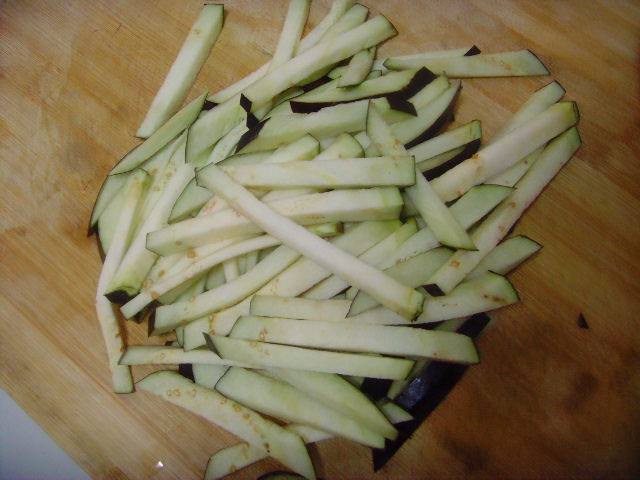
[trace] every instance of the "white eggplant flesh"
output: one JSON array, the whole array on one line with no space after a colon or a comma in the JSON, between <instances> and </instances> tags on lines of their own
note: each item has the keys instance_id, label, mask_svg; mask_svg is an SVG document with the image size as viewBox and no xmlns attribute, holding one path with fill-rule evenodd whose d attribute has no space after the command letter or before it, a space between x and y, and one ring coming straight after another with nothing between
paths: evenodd
<instances>
[{"instance_id":1,"label":"white eggplant flesh","mask_svg":"<svg viewBox=\"0 0 640 480\"><path fill-rule=\"evenodd\" d=\"M549 71L534 53L528 50L519 50L521 51L504 52L492 54L482 54L458 57L425 59L389 59L383 63L385 67L392 70L425 67L435 74L446 74L452 78L501 77L549 75Z\"/></svg>"},{"instance_id":2,"label":"white eggplant flesh","mask_svg":"<svg viewBox=\"0 0 640 480\"><path fill-rule=\"evenodd\" d=\"M401 379L406 377L412 366L411 360L355 353L338 352L269 343L218 336L210 336L211 341L216 351L223 359L231 361L237 364L252 365L256 368L276 368L293 369L306 372L318 372L386 379Z\"/></svg>"},{"instance_id":3,"label":"white eggplant flesh","mask_svg":"<svg viewBox=\"0 0 640 480\"><path fill-rule=\"evenodd\" d=\"M256 295L251 299L250 314L256 316L278 317L287 318L311 320L338 321L346 318L352 302L345 300L317 300L306 298Z\"/></svg>"},{"instance_id":4,"label":"white eggplant flesh","mask_svg":"<svg viewBox=\"0 0 640 480\"><path fill-rule=\"evenodd\" d=\"M222 29L224 17L224 6L216 4L205 4L196 20L192 26L183 44L162 85L156 94L143 121L136 134L139 138L147 138L159 128L175 113L186 98L188 93L194 82L197 75L207 58Z\"/></svg>"},{"instance_id":5,"label":"white eggplant flesh","mask_svg":"<svg viewBox=\"0 0 640 480\"><path fill-rule=\"evenodd\" d=\"M370 430L356 420L316 400L309 395L284 382L241 368L230 368L224 376L218 381L216 388L221 394L261 413L288 421L308 425L314 428L348 438L359 443L376 448L382 448L384 444L384 437Z\"/></svg>"},{"instance_id":6,"label":"white eggplant flesh","mask_svg":"<svg viewBox=\"0 0 640 480\"><path fill-rule=\"evenodd\" d=\"M423 330L406 327L371 325L352 322L325 322L246 316L239 319L230 333L230 337L234 338L313 348L352 352L377 353L390 355L427 357L455 363L473 364L478 362L477 352L471 339L467 336L454 333Z\"/></svg>"}]
</instances>

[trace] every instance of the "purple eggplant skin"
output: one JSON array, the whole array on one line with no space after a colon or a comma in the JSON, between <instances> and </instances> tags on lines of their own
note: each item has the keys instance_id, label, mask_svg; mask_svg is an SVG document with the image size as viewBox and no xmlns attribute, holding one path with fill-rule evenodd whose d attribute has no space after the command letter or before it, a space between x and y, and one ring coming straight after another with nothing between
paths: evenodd
<instances>
[{"instance_id":1,"label":"purple eggplant skin","mask_svg":"<svg viewBox=\"0 0 640 480\"><path fill-rule=\"evenodd\" d=\"M384 449L373 449L373 463L374 471L377 471L385 465L423 422L442 402L463 376L469 366L435 361L431 361L420 374L407 385L403 392L393 401L413 415L414 419L396 426L399 432L397 439L393 441L386 440ZM456 331L475 339L489 323L491 319L488 315L481 313L471 317Z\"/></svg>"},{"instance_id":2,"label":"purple eggplant skin","mask_svg":"<svg viewBox=\"0 0 640 480\"><path fill-rule=\"evenodd\" d=\"M260 122L257 118L253 113L247 113L246 126L250 129L257 126Z\"/></svg>"},{"instance_id":3,"label":"purple eggplant skin","mask_svg":"<svg viewBox=\"0 0 640 480\"><path fill-rule=\"evenodd\" d=\"M444 163L432 169L423 172L423 176L429 181L440 176L450 169L472 156L478 151L481 144L481 139L476 139L467 144L462 152L452 158Z\"/></svg>"},{"instance_id":4,"label":"purple eggplant skin","mask_svg":"<svg viewBox=\"0 0 640 480\"><path fill-rule=\"evenodd\" d=\"M437 284L428 284L423 286L423 287L427 292L430 295L434 297L444 296L445 294L440 288Z\"/></svg>"},{"instance_id":5,"label":"purple eggplant skin","mask_svg":"<svg viewBox=\"0 0 640 480\"><path fill-rule=\"evenodd\" d=\"M251 111L252 105L252 101L243 94L241 94L240 97L240 102L239 100L240 106L248 113L252 112Z\"/></svg>"},{"instance_id":6,"label":"purple eggplant skin","mask_svg":"<svg viewBox=\"0 0 640 480\"><path fill-rule=\"evenodd\" d=\"M405 144L405 148L409 149L437 135L444 127L448 123L454 119L454 112L460 92L462 88L460 87L445 110L442 113L435 121L434 123L427 128L420 134Z\"/></svg>"},{"instance_id":7,"label":"purple eggplant skin","mask_svg":"<svg viewBox=\"0 0 640 480\"><path fill-rule=\"evenodd\" d=\"M184 377L194 382L195 382L193 371L192 364L188 363L184 364L179 364L178 369L178 373Z\"/></svg>"},{"instance_id":8,"label":"purple eggplant skin","mask_svg":"<svg viewBox=\"0 0 640 480\"><path fill-rule=\"evenodd\" d=\"M103 264L104 262L106 257L106 253L103 249L97 230L96 231L96 241L100 258L102 262ZM90 237L91 233L89 233Z\"/></svg>"},{"instance_id":9,"label":"purple eggplant skin","mask_svg":"<svg viewBox=\"0 0 640 480\"><path fill-rule=\"evenodd\" d=\"M394 96L388 96L387 100L392 110L394 110L403 112L413 116L417 116L417 112L414 105L409 101L403 98L398 98Z\"/></svg>"},{"instance_id":10,"label":"purple eggplant skin","mask_svg":"<svg viewBox=\"0 0 640 480\"><path fill-rule=\"evenodd\" d=\"M205 111L211 110L212 109L218 105L218 103L207 100L205 100L205 101L203 104L202 110Z\"/></svg>"},{"instance_id":11,"label":"purple eggplant skin","mask_svg":"<svg viewBox=\"0 0 640 480\"><path fill-rule=\"evenodd\" d=\"M333 80L328 76L325 75L311 82L301 86L302 89L305 93L315 89Z\"/></svg>"},{"instance_id":12,"label":"purple eggplant skin","mask_svg":"<svg viewBox=\"0 0 640 480\"><path fill-rule=\"evenodd\" d=\"M105 295L110 302L119 305L123 305L134 298L126 292L122 290L116 290L105 294Z\"/></svg>"},{"instance_id":13,"label":"purple eggplant skin","mask_svg":"<svg viewBox=\"0 0 640 480\"><path fill-rule=\"evenodd\" d=\"M387 97L394 96L408 100L438 77L425 67L421 67L407 84L407 85L397 92L387 95Z\"/></svg>"},{"instance_id":14,"label":"purple eggplant skin","mask_svg":"<svg viewBox=\"0 0 640 480\"><path fill-rule=\"evenodd\" d=\"M481 50L475 45L474 45L463 55L466 56L470 56L477 55L481 53Z\"/></svg>"},{"instance_id":15,"label":"purple eggplant skin","mask_svg":"<svg viewBox=\"0 0 640 480\"><path fill-rule=\"evenodd\" d=\"M252 128L242 135L236 146L236 152L240 152L243 148L257 138L259 133L269 119L265 119L257 124Z\"/></svg>"}]
</instances>

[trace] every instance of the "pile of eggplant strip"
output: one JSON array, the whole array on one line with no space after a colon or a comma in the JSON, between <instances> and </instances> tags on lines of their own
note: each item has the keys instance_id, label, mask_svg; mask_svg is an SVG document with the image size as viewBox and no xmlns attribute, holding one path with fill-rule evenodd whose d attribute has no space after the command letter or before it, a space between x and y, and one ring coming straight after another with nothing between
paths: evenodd
<instances>
[{"instance_id":1,"label":"pile of eggplant strip","mask_svg":"<svg viewBox=\"0 0 640 480\"><path fill-rule=\"evenodd\" d=\"M484 54L475 46L376 59L376 46L398 33L387 18L349 0L335 0L326 16L303 37L311 0L291 0L273 58L258 70L215 94L205 92L182 106L224 23L223 5L204 5L136 135L145 139L112 168L98 195L90 221L90 232L97 232L104 259L96 296L97 313L106 344L115 393L134 391L130 365L174 365L143 378L135 386L191 411L239 437L243 442L213 453L204 478L219 478L269 455L300 476L316 478L305 444L341 436L374 449L374 468L381 467L455 385L467 366L479 362L473 340L489 322L486 312L518 302L518 294L505 276L542 247L526 236L507 237L518 219L580 146L577 104L560 100L566 91L555 81L533 93L496 135L486 141L479 120L450 128L462 78L549 75L543 64L529 50ZM150 335L176 334L166 346L124 345L118 316L149 322Z\"/></svg>"}]
</instances>

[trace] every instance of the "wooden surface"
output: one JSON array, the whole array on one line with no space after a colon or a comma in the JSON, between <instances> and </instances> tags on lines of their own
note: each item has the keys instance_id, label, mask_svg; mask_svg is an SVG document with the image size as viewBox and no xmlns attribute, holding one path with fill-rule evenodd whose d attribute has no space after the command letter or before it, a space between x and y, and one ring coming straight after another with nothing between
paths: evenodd
<instances>
[{"instance_id":1,"label":"wooden surface","mask_svg":"<svg viewBox=\"0 0 640 480\"><path fill-rule=\"evenodd\" d=\"M388 16L401 34L383 47L381 52L405 53L478 44L486 53L528 47L537 53L581 108L584 146L516 227L544 245L543 252L511 276L524 301L497 314L497 320L478 343L483 363L471 369L453 393L381 472L372 475L368 449L337 439L310 448L321 478L640 478L640 337L637 318L640 311L640 142L638 62L640 39L640 3L629 1L372 1L365 2ZM201 5L198 1L20 1L0 2L0 385L94 478L199 478L211 453L236 441L231 435L182 410L144 393L117 397L112 394L103 344L92 305L100 266L94 239L85 237L86 224L100 183L112 164L137 142L133 136ZM261 65L273 50L287 3L255 0L228 2L226 25L190 97L208 88L216 90ZM487 139L534 90L550 78L465 80L456 121L481 118ZM253 478L276 467L275 462L263 462L237 474L234 478ZM315 0L310 14L313 25L327 12L328 1ZM133 344L145 341L144 328L129 328L128 337ZM583 311L590 328L581 330L575 320Z\"/></svg>"}]
</instances>

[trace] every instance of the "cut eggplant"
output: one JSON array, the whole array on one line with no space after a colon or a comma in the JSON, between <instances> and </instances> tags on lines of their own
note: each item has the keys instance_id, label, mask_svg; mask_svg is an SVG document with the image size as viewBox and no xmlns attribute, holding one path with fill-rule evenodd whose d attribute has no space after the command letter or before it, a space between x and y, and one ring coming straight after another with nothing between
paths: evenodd
<instances>
[{"instance_id":1,"label":"cut eggplant","mask_svg":"<svg viewBox=\"0 0 640 480\"><path fill-rule=\"evenodd\" d=\"M384 450L373 450L373 456L374 470L379 470L411 436L426 418L444 399L462 377L467 368L466 366L440 362L432 360L420 373L396 398L395 402L414 416L414 420L399 426L400 433L398 439L386 443ZM467 320L456 331L472 338L477 337L491 320L485 313L474 316Z\"/></svg>"},{"instance_id":2,"label":"cut eggplant","mask_svg":"<svg viewBox=\"0 0 640 480\"><path fill-rule=\"evenodd\" d=\"M210 166L218 170L205 177L199 177L201 182L227 200L232 206L270 234L278 238L286 245L298 251L310 259L365 291L389 308L410 319L419 314L423 297L418 293L387 277L383 273L322 239L312 234L290 219L280 214L255 198L243 187L235 182L217 166Z\"/></svg>"},{"instance_id":3,"label":"cut eggplant","mask_svg":"<svg viewBox=\"0 0 640 480\"><path fill-rule=\"evenodd\" d=\"M500 185L512 187L524 176L546 147L543 145L501 173L493 177L486 180L485 183L488 184Z\"/></svg>"},{"instance_id":4,"label":"cut eggplant","mask_svg":"<svg viewBox=\"0 0 640 480\"><path fill-rule=\"evenodd\" d=\"M163 83L153 100L149 109L135 136L146 138L153 134L160 127L177 111L185 99L197 75L207 58L213 45L222 29L224 16L224 6L216 4L205 4L199 16L194 23Z\"/></svg>"},{"instance_id":5,"label":"cut eggplant","mask_svg":"<svg viewBox=\"0 0 640 480\"><path fill-rule=\"evenodd\" d=\"M398 72L392 72L384 76L365 81L356 86L348 88L339 88L340 79L332 81L332 88L323 88L319 91L310 91L298 97L290 102L291 110L296 113L310 113L340 103L352 102L364 99L385 96L392 94L401 94L403 99L407 99L428 85L436 77L423 70L409 70Z\"/></svg>"},{"instance_id":6,"label":"cut eggplant","mask_svg":"<svg viewBox=\"0 0 640 480\"><path fill-rule=\"evenodd\" d=\"M391 129L393 135L409 149L431 138L437 134L451 117L456 100L460 90L460 81L453 82L434 99L417 109L417 115L410 117L392 124ZM367 146L367 155L379 155L379 149L372 144ZM436 86L435 91L440 91L443 85L440 81ZM381 105L378 100L373 100L377 107ZM384 110L379 110L380 114L385 117ZM432 92L426 88L420 92L428 91L426 93Z\"/></svg>"},{"instance_id":7,"label":"cut eggplant","mask_svg":"<svg viewBox=\"0 0 640 480\"><path fill-rule=\"evenodd\" d=\"M325 45L330 45L337 37L362 25L366 20L370 10L362 4L355 4L339 19L325 33L318 44ZM318 69L314 70L315 67L310 67L309 73L298 83L306 90L312 89L326 78L326 74L342 61L338 61Z\"/></svg>"},{"instance_id":8,"label":"cut eggplant","mask_svg":"<svg viewBox=\"0 0 640 480\"><path fill-rule=\"evenodd\" d=\"M539 89L532 95L528 99L499 131L491 138L491 143L496 141L512 131L528 122L532 119L546 110L561 99L566 92L556 80Z\"/></svg>"},{"instance_id":9,"label":"cut eggplant","mask_svg":"<svg viewBox=\"0 0 640 480\"><path fill-rule=\"evenodd\" d=\"M354 4L354 0L334 0L328 13L300 42L299 46L296 53L298 54L303 52L314 46L321 41L322 38L326 33Z\"/></svg>"},{"instance_id":10,"label":"cut eggplant","mask_svg":"<svg viewBox=\"0 0 640 480\"><path fill-rule=\"evenodd\" d=\"M291 59L298 48L301 36L308 17L310 5L310 0L290 0L288 10L279 40L266 73L268 73L274 70Z\"/></svg>"},{"instance_id":11,"label":"cut eggplant","mask_svg":"<svg viewBox=\"0 0 640 480\"><path fill-rule=\"evenodd\" d=\"M219 286L225 283L224 270L223 272L222 266L218 265L220 266L213 267L208 274L205 286L205 290L209 290Z\"/></svg>"},{"instance_id":12,"label":"cut eggplant","mask_svg":"<svg viewBox=\"0 0 640 480\"><path fill-rule=\"evenodd\" d=\"M412 156L398 156L391 157L359 158L333 160L288 162L275 165L271 164L263 164L222 168L226 173L237 182L246 187L265 189L313 188L325 189L356 188L394 186L402 187L413 185L415 181L415 163Z\"/></svg>"},{"instance_id":13,"label":"cut eggplant","mask_svg":"<svg viewBox=\"0 0 640 480\"><path fill-rule=\"evenodd\" d=\"M297 226L329 222L379 220L393 219L398 217L402 206L402 200L397 188L386 187L380 188L333 191L277 200L269 204L269 208L275 210L278 216L283 215L295 222ZM147 247L150 251L163 255L169 254L215 241L252 234L260 233L261 225L254 223L250 217L239 215L233 210L226 210L216 213L176 223L150 233L147 239ZM200 181L210 187L215 177L222 175L232 181L221 169L216 171L208 170L206 176L198 173Z\"/></svg>"},{"instance_id":14,"label":"cut eggplant","mask_svg":"<svg viewBox=\"0 0 640 480\"><path fill-rule=\"evenodd\" d=\"M232 258L223 262L223 269L225 276L226 283L234 280L240 276L240 271L238 263L236 258Z\"/></svg>"},{"instance_id":15,"label":"cut eggplant","mask_svg":"<svg viewBox=\"0 0 640 480\"><path fill-rule=\"evenodd\" d=\"M158 298L158 302L163 305L178 302L187 301L200 294L205 290L206 279L206 275L203 274L196 277L182 285L166 293ZM153 319L155 319L155 310ZM183 344L182 339L181 340L180 344ZM151 325L152 321L148 323Z\"/></svg>"},{"instance_id":16,"label":"cut eggplant","mask_svg":"<svg viewBox=\"0 0 640 480\"><path fill-rule=\"evenodd\" d=\"M307 394L284 382L276 380L242 368L230 368L217 384L215 389L227 397L261 413L288 421L300 423L340 436L345 437L362 444L373 447L380 448L384 445L384 437L370 430L354 419L316 400Z\"/></svg>"},{"instance_id":17,"label":"cut eggplant","mask_svg":"<svg viewBox=\"0 0 640 480\"><path fill-rule=\"evenodd\" d=\"M423 166L420 163L427 162L434 157L441 154L466 145L475 140L480 140L482 136L482 130L480 120L475 120L451 130L450 130L408 149L408 154L413 156L421 171L430 170L440 164Z\"/></svg>"},{"instance_id":18,"label":"cut eggplant","mask_svg":"<svg viewBox=\"0 0 640 480\"><path fill-rule=\"evenodd\" d=\"M155 299L178 287L188 281L205 273L214 267L223 264L222 275L227 282L239 277L240 273L230 276L228 270L224 268L228 261L245 254L273 246L278 246L281 242L273 237L266 235L259 236L236 242L232 240L219 242L223 247L210 252L206 250L213 245L209 244L189 252L195 261L189 262L179 262L185 267L181 269L172 269L165 274L162 279L144 289L137 296L122 307L121 311L126 318L130 318ZM315 231L322 236L331 236L337 232L336 227L332 228L328 225ZM185 256L185 260L189 260L189 256Z\"/></svg>"},{"instance_id":19,"label":"cut eggplant","mask_svg":"<svg viewBox=\"0 0 640 480\"><path fill-rule=\"evenodd\" d=\"M422 171L425 178L430 181L440 176L463 161L469 158L473 155L477 153L481 145L481 140L477 139L458 149L448 152L450 155L442 154L440 155L421 163L418 168Z\"/></svg>"},{"instance_id":20,"label":"cut eggplant","mask_svg":"<svg viewBox=\"0 0 640 480\"><path fill-rule=\"evenodd\" d=\"M405 285L409 287L415 288L425 284L440 266L444 264L452 255L452 251L441 247L420 254L398 263L384 270L385 274ZM354 298L349 313L349 317L353 316L379 305L380 304L364 292L360 291Z\"/></svg>"},{"instance_id":21,"label":"cut eggplant","mask_svg":"<svg viewBox=\"0 0 640 480\"><path fill-rule=\"evenodd\" d=\"M400 394L401 394L407 385L421 374L428 364L432 362L430 359L418 359L414 364L414 366L407 379L393 381L386 394L387 398L394 399ZM436 324L431 324L424 327L427 328L431 328L435 330L454 332L458 331L465 323L469 318L461 318L446 321ZM487 316L483 313L476 316Z\"/></svg>"},{"instance_id":22,"label":"cut eggplant","mask_svg":"<svg viewBox=\"0 0 640 480\"><path fill-rule=\"evenodd\" d=\"M476 249L464 228L457 221L446 205L442 202L418 169L416 168L415 185L406 189L404 194L409 197L421 216L430 227L436 237L441 244L457 248ZM377 149L387 155L400 155L408 153L399 139L393 134L391 129L373 106L369 111L367 119L367 134Z\"/></svg>"},{"instance_id":23,"label":"cut eggplant","mask_svg":"<svg viewBox=\"0 0 640 480\"><path fill-rule=\"evenodd\" d=\"M541 249L542 245L525 236L517 236L504 241L496 246L488 255L484 257L472 271L467 275L467 279L473 279L487 272L493 272L502 275L507 274Z\"/></svg>"},{"instance_id":24,"label":"cut eggplant","mask_svg":"<svg viewBox=\"0 0 640 480\"><path fill-rule=\"evenodd\" d=\"M264 162L276 151L274 150L270 150L266 151L256 152L245 154L235 154L228 157L219 164L225 166L251 165Z\"/></svg>"},{"instance_id":25,"label":"cut eggplant","mask_svg":"<svg viewBox=\"0 0 640 480\"><path fill-rule=\"evenodd\" d=\"M422 59L418 58L412 59L387 59L383 65L390 70L396 70L425 67L435 74L445 74L452 78L496 77L529 76L547 75L550 73L537 56L527 49L518 51L445 58Z\"/></svg>"},{"instance_id":26,"label":"cut eggplant","mask_svg":"<svg viewBox=\"0 0 640 480\"><path fill-rule=\"evenodd\" d=\"M137 170L132 174L123 188L122 200L120 208L120 214L117 220L111 246L105 258L104 264L98 282L96 297L96 311L105 343L109 367L111 372L114 391L118 393L129 393L133 391L133 382L129 368L121 366L117 363L124 349L124 344L119 322L113 307L104 296L105 291L108 284L125 254L131 233L134 227L134 218L145 189L145 184L148 180L148 176L143 170Z\"/></svg>"},{"instance_id":27,"label":"cut eggplant","mask_svg":"<svg viewBox=\"0 0 640 480\"><path fill-rule=\"evenodd\" d=\"M128 172L124 174L114 175L108 175L101 186L92 210L88 231L88 235L91 235L96 229L100 217L104 211L122 188L130 175Z\"/></svg>"},{"instance_id":28,"label":"cut eggplant","mask_svg":"<svg viewBox=\"0 0 640 480\"><path fill-rule=\"evenodd\" d=\"M420 323L435 322L463 317L492 310L518 302L519 298L517 292L511 283L504 277L492 272L487 272L475 278L461 284L447 295L429 298L425 301L423 313L415 322Z\"/></svg>"},{"instance_id":29,"label":"cut eggplant","mask_svg":"<svg viewBox=\"0 0 640 480\"><path fill-rule=\"evenodd\" d=\"M256 316L280 317L285 318L313 320L343 320L347 315L350 308L351 302L347 300L316 300L304 298L256 295L252 298L250 308L250 314Z\"/></svg>"},{"instance_id":30,"label":"cut eggplant","mask_svg":"<svg viewBox=\"0 0 640 480\"><path fill-rule=\"evenodd\" d=\"M293 346L244 340L219 336L210 336L209 338L216 352L223 358L239 364L252 365L258 368L277 368L294 369L307 372L320 372L345 375L355 375L373 378L394 379L405 379L414 362L408 360L389 357L368 355L359 353L348 353L305 348Z\"/></svg>"},{"instance_id":31,"label":"cut eggplant","mask_svg":"<svg viewBox=\"0 0 640 480\"><path fill-rule=\"evenodd\" d=\"M266 373L271 377L285 382L304 392L312 397L344 414L357 419L371 429L387 438L393 439L397 437L397 432L390 422L374 403L369 400L363 393L338 375L323 373L312 373L286 369L269 369Z\"/></svg>"},{"instance_id":32,"label":"cut eggplant","mask_svg":"<svg viewBox=\"0 0 640 480\"><path fill-rule=\"evenodd\" d=\"M453 81L450 85L441 95L423 107L417 110L417 116L397 123L393 124L391 128L392 132L400 141L404 143L406 148L411 148L431 138L439 132L442 127L451 118L455 102L460 90L460 85L459 81Z\"/></svg>"},{"instance_id":33,"label":"cut eggplant","mask_svg":"<svg viewBox=\"0 0 640 480\"><path fill-rule=\"evenodd\" d=\"M336 0L333 3L329 13L299 44L297 53L301 53L318 43L328 28L332 26L351 6L354 2L351 0ZM235 83L208 97L209 101L220 104L240 93L256 81L263 77L267 73L270 63L268 62L257 70Z\"/></svg>"},{"instance_id":34,"label":"cut eggplant","mask_svg":"<svg viewBox=\"0 0 640 480\"><path fill-rule=\"evenodd\" d=\"M234 338L314 348L352 352L378 353L391 355L424 357L459 363L478 363L478 357L474 346L468 337L447 332L438 332L404 327L357 324L353 322L337 322L303 321L288 319L246 316L239 319L231 331L230 337Z\"/></svg>"},{"instance_id":35,"label":"cut eggplant","mask_svg":"<svg viewBox=\"0 0 640 480\"><path fill-rule=\"evenodd\" d=\"M537 115L541 113L563 97L565 93L564 89L559 83L554 81L535 92L511 118L493 138L491 142L494 142L530 120ZM490 183L509 186L513 186L527 171L543 150L542 146L499 174L485 181Z\"/></svg>"},{"instance_id":36,"label":"cut eggplant","mask_svg":"<svg viewBox=\"0 0 640 480\"><path fill-rule=\"evenodd\" d=\"M139 389L147 391L203 417L214 424L228 431L274 458L293 470L311 479L315 478L314 469L302 439L297 435L264 418L255 412L216 392L200 386L174 372L168 371L160 371L147 376L136 384Z\"/></svg>"},{"instance_id":37,"label":"cut eggplant","mask_svg":"<svg viewBox=\"0 0 640 480\"><path fill-rule=\"evenodd\" d=\"M206 92L205 92L183 108L173 116L142 143L129 152L126 156L121 159L111 171L110 175L120 174L135 169L165 146L191 125L196 119L201 109L206 97Z\"/></svg>"},{"instance_id":38,"label":"cut eggplant","mask_svg":"<svg viewBox=\"0 0 640 480\"><path fill-rule=\"evenodd\" d=\"M435 273L430 282L436 284L443 292L449 292L471 272L488 253L492 251L526 209L535 199L580 146L581 141L577 128L571 128L551 142L531 168L517 184L514 190L473 232L472 237L479 250L475 252L457 251L450 260Z\"/></svg>"},{"instance_id":39,"label":"cut eggplant","mask_svg":"<svg viewBox=\"0 0 640 480\"><path fill-rule=\"evenodd\" d=\"M347 68L344 73L340 76L339 87L351 87L362 83L371 71L376 51L375 47L370 49L361 51L352 57Z\"/></svg>"},{"instance_id":40,"label":"cut eggplant","mask_svg":"<svg viewBox=\"0 0 640 480\"><path fill-rule=\"evenodd\" d=\"M329 271L307 258L302 258L271 281L256 293L260 295L269 295L293 297L299 295L331 275ZM385 238L399 227L400 221L387 221L383 222L363 222L331 241L338 248L353 255L360 255ZM244 301L230 308L215 314L209 325L212 334L227 335L239 317L248 314L250 309L250 299L245 299ZM194 347L204 344L200 335L200 343L193 343Z\"/></svg>"},{"instance_id":41,"label":"cut eggplant","mask_svg":"<svg viewBox=\"0 0 640 480\"><path fill-rule=\"evenodd\" d=\"M236 471L260 460L266 458L266 455L260 450L250 446L249 444L243 442L229 447L223 448L209 458L205 475L205 480L216 480L224 477ZM290 424L284 428L301 436L305 443L315 443L327 439L334 438L332 434L315 429L306 425ZM407 412L392 402L388 401L380 405L380 408L386 417L393 423L399 423L411 420L413 417Z\"/></svg>"},{"instance_id":42,"label":"cut eggplant","mask_svg":"<svg viewBox=\"0 0 640 480\"><path fill-rule=\"evenodd\" d=\"M141 225L117 271L106 289L106 295L113 302L120 303L128 297L136 294L140 289L144 280L156 259L156 255L145 247L147 233L160 227L165 224L175 200L194 174L193 167L187 163L178 166L176 171L148 216Z\"/></svg>"},{"instance_id":43,"label":"cut eggplant","mask_svg":"<svg viewBox=\"0 0 640 480\"><path fill-rule=\"evenodd\" d=\"M170 346L138 345L131 345L126 348L119 361L119 365L126 365L130 366L139 365L175 365L189 363L207 365L221 365L225 366L238 365L243 366L247 364L222 358L213 352L207 349L198 349L185 352L182 348Z\"/></svg>"},{"instance_id":44,"label":"cut eggplant","mask_svg":"<svg viewBox=\"0 0 640 480\"><path fill-rule=\"evenodd\" d=\"M228 368L227 366L219 365L193 364L192 369L195 383L202 386L213 390L217 382L226 372Z\"/></svg>"},{"instance_id":45,"label":"cut eggplant","mask_svg":"<svg viewBox=\"0 0 640 480\"><path fill-rule=\"evenodd\" d=\"M364 153L361 146L351 135L344 133L335 138L321 153L314 158L315 161L321 161L329 159L348 158L355 158L362 157ZM289 198L314 193L323 191L316 189L310 189L295 189L275 190L268 193L262 197L262 201L268 203L280 199Z\"/></svg>"},{"instance_id":46,"label":"cut eggplant","mask_svg":"<svg viewBox=\"0 0 640 480\"><path fill-rule=\"evenodd\" d=\"M447 295L432 297L425 300L422 314L416 319L415 324L425 324L444 321L490 311L510 305L519 301L518 294L510 282L503 276L491 272L487 272L475 278L461 284ZM346 319L350 321L366 324L391 325L406 325L410 323L390 310L382 308L375 308Z\"/></svg>"},{"instance_id":47,"label":"cut eggplant","mask_svg":"<svg viewBox=\"0 0 640 480\"><path fill-rule=\"evenodd\" d=\"M201 294L189 301L167 305L157 308L155 317L154 334L158 334L173 329L177 326L231 306L237 303L256 291L275 276L285 269L300 257L299 253L286 246L280 246L272 253L249 272L214 289Z\"/></svg>"},{"instance_id":48,"label":"cut eggplant","mask_svg":"<svg viewBox=\"0 0 640 480\"><path fill-rule=\"evenodd\" d=\"M415 221L411 219L386 238L359 256L361 260L373 266L377 267L391 255L406 241L417 232L417 226ZM332 275L327 278L303 294L304 298L317 299L321 300L330 298L348 288L349 284L336 275ZM269 316L263 314L252 312L251 314Z\"/></svg>"},{"instance_id":49,"label":"cut eggplant","mask_svg":"<svg viewBox=\"0 0 640 480\"><path fill-rule=\"evenodd\" d=\"M111 200L103 211L98 221L97 227L98 238L97 238L103 261L110 248L113 237L117 228L125 196L124 188L121 188ZM137 224L138 214L133 218L133 229L130 233L132 236ZM150 182L146 182L145 189Z\"/></svg>"},{"instance_id":50,"label":"cut eggplant","mask_svg":"<svg viewBox=\"0 0 640 480\"><path fill-rule=\"evenodd\" d=\"M374 68L380 69L385 68L384 64L387 60L391 61L402 60L400 61L411 60L415 60L424 61L439 58L452 58L473 55L480 53L479 49L474 44L474 46L455 49L444 50L423 52L415 54L410 54L385 58L380 59L375 61Z\"/></svg>"},{"instance_id":51,"label":"cut eggplant","mask_svg":"<svg viewBox=\"0 0 640 480\"><path fill-rule=\"evenodd\" d=\"M469 159L461 163L441 176L433 180L433 186L443 201L452 201L473 186L483 182L489 178L500 173L553 138L575 125L579 119L579 114L575 102L561 102L551 106L545 111L526 123L515 129L497 141L485 147Z\"/></svg>"},{"instance_id":52,"label":"cut eggplant","mask_svg":"<svg viewBox=\"0 0 640 480\"><path fill-rule=\"evenodd\" d=\"M357 27L338 35L331 41L322 42L303 53L295 57L279 68L271 72L245 90L244 94L251 101L254 108L268 101L276 95L308 77L310 71L317 71L330 66L355 54L364 49L371 47L397 34L396 30L384 16L380 15Z\"/></svg>"},{"instance_id":53,"label":"cut eggplant","mask_svg":"<svg viewBox=\"0 0 640 480\"><path fill-rule=\"evenodd\" d=\"M249 162L233 165L225 163L224 168L234 168L259 164L261 163L270 164L282 163L294 161L309 160L318 155L320 147L318 141L310 135L305 135L295 141L279 148L261 162L258 161L249 163ZM198 186L196 187L206 191L209 199L199 212L198 216L223 210L228 209L228 204L222 199L216 197L208 190ZM254 154L244 154L243 159ZM259 193L264 196L264 191Z\"/></svg>"},{"instance_id":54,"label":"cut eggplant","mask_svg":"<svg viewBox=\"0 0 640 480\"><path fill-rule=\"evenodd\" d=\"M365 100L342 105L337 105L309 115L300 114L280 115L269 118L264 124L260 126L258 132L251 130L247 133L246 140L244 136L238 144L238 150L245 153L271 149L296 140L304 135L309 134L319 139L332 137L345 132L356 132L364 129L368 104Z\"/></svg>"}]
</instances>

